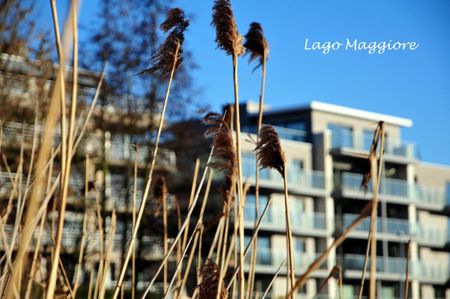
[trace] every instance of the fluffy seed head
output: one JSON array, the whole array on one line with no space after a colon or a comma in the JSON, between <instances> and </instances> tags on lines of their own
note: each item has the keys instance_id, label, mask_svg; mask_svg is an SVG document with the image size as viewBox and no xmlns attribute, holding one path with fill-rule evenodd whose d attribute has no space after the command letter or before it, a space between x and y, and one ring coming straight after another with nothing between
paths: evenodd
<instances>
[{"instance_id":1,"label":"fluffy seed head","mask_svg":"<svg viewBox=\"0 0 450 299\"><path fill-rule=\"evenodd\" d=\"M213 8L213 17L212 24L216 30L216 42L218 47L226 51L228 55L239 56L245 53L245 49L242 45L242 37L238 31L231 5L230 0L215 0Z\"/></svg>"},{"instance_id":2,"label":"fluffy seed head","mask_svg":"<svg viewBox=\"0 0 450 299\"><path fill-rule=\"evenodd\" d=\"M226 202L230 202L233 193L232 190L235 181L237 165L236 156L231 127L231 122L233 111L232 105L226 109L224 117L217 113L209 112L203 119L204 123L209 126L205 135L208 137L213 137L213 143L214 149L213 153L214 161L209 165L219 171L224 171L225 175L225 183L221 190L224 195Z\"/></svg>"},{"instance_id":3,"label":"fluffy seed head","mask_svg":"<svg viewBox=\"0 0 450 299\"><path fill-rule=\"evenodd\" d=\"M217 290L220 278L220 274L218 266L211 259L207 259L201 271L202 282L199 286L199 299L207 299L216 298ZM220 299L228 299L228 293L224 287L224 283L222 283L222 287L220 293Z\"/></svg>"},{"instance_id":4,"label":"fluffy seed head","mask_svg":"<svg viewBox=\"0 0 450 299\"><path fill-rule=\"evenodd\" d=\"M258 142L256 147L257 157L259 164L262 168L272 168L277 170L284 178L285 160L285 156L277 133L273 127L269 125L266 125L261 128Z\"/></svg>"},{"instance_id":5,"label":"fluffy seed head","mask_svg":"<svg viewBox=\"0 0 450 299\"><path fill-rule=\"evenodd\" d=\"M269 51L268 44L266 39L261 25L256 22L252 22L250 26L249 30L245 36L245 41L244 46L247 50L247 51L250 55L250 61L254 60L259 59L259 64L258 66L263 64L266 59L267 61L267 55Z\"/></svg>"},{"instance_id":6,"label":"fluffy seed head","mask_svg":"<svg viewBox=\"0 0 450 299\"><path fill-rule=\"evenodd\" d=\"M182 47L184 40L184 33L189 24L188 20L184 18L184 13L180 8L176 8L169 11L167 18L160 26L162 31L166 32L170 31L169 35L161 45L156 53L151 57L151 67L141 72L141 74L151 74L161 78L167 78L170 74L175 63L175 70L179 67L182 61L182 54L183 52Z\"/></svg>"},{"instance_id":7,"label":"fluffy seed head","mask_svg":"<svg viewBox=\"0 0 450 299\"><path fill-rule=\"evenodd\" d=\"M384 122L380 121L377 126L374 132L372 143L369 151L369 155L368 159L363 163L365 163L364 167L365 171L364 170L363 178L361 184L361 188L366 192L368 191L369 185L370 180L372 176L372 172L371 170L372 166L371 159L374 157L376 157L378 148L384 129L382 131L382 127L384 127Z\"/></svg>"}]
</instances>

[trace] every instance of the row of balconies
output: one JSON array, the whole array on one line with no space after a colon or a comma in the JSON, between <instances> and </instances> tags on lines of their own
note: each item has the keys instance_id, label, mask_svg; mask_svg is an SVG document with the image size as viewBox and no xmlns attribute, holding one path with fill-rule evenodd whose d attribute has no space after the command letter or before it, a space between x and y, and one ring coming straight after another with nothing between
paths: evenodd
<instances>
[{"instance_id":1,"label":"row of balconies","mask_svg":"<svg viewBox=\"0 0 450 299\"><path fill-rule=\"evenodd\" d=\"M27 144L32 144L34 133L34 125L25 125L21 123L12 122L8 122L2 125L3 135L2 144L13 144L20 145L23 141ZM132 146L123 142L106 142L106 158L112 162L134 161L136 153ZM82 151L92 156L100 156L103 150L102 143L98 136L91 134L84 137L82 144ZM162 148L158 148L157 162L158 166L173 167L176 165L176 156L174 152L170 150ZM139 163L147 163L153 152L153 148L149 146L139 145L137 159ZM54 136L54 143L59 144L61 140L61 135L58 127ZM42 128L39 128L37 132L37 136L39 139L42 135Z\"/></svg>"},{"instance_id":2,"label":"row of balconies","mask_svg":"<svg viewBox=\"0 0 450 299\"><path fill-rule=\"evenodd\" d=\"M382 178L380 188L379 195L387 201L406 204L412 203L422 208L437 210L441 210L448 205L448 198L444 188L440 188L425 186L418 184L413 184L403 180L387 178ZM351 173L344 173L340 176L335 178L335 189L342 192L344 196L371 198L372 187L369 183L369 189L366 194L361 188L361 184L363 177L361 174Z\"/></svg>"}]
</instances>

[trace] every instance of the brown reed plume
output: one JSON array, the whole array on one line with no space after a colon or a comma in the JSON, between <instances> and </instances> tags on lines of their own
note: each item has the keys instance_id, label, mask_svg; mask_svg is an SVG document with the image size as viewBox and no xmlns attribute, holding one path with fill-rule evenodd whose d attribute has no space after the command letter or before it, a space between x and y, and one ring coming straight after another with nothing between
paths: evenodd
<instances>
[{"instance_id":1,"label":"brown reed plume","mask_svg":"<svg viewBox=\"0 0 450 299\"><path fill-rule=\"evenodd\" d=\"M258 161L261 168L272 168L276 170L281 174L284 179L285 175L285 156L277 133L273 127L268 125L262 127L260 131L259 140L256 148Z\"/></svg>"},{"instance_id":2,"label":"brown reed plume","mask_svg":"<svg viewBox=\"0 0 450 299\"><path fill-rule=\"evenodd\" d=\"M263 65L267 59L267 57L269 50L268 44L263 31L261 24L256 22L252 22L250 26L249 30L245 36L244 47L247 49L246 54L250 54L250 61L259 59L259 63L256 67Z\"/></svg>"},{"instance_id":3,"label":"brown reed plume","mask_svg":"<svg viewBox=\"0 0 450 299\"><path fill-rule=\"evenodd\" d=\"M202 282L199 286L199 299L208 299L215 298L220 279L219 268L215 262L211 259L207 259L201 271ZM228 298L228 294L225 288L222 288L220 292L220 299L224 299Z\"/></svg>"},{"instance_id":4,"label":"brown reed plume","mask_svg":"<svg viewBox=\"0 0 450 299\"><path fill-rule=\"evenodd\" d=\"M233 70L233 79L235 107L235 122L236 150L238 173L238 186L237 190L239 201L238 213L236 218L238 222L239 236L239 262L240 266L239 287L239 298L242 299L245 293L244 284L245 277L244 268L244 258L243 254L244 250L244 225L243 204L244 200L243 193L243 182L241 158L240 135L240 121L239 102L238 71L238 57L244 53L245 49L242 45L242 37L238 32L231 5L230 0L215 0L213 8L213 18L212 23L216 30L216 40L218 47L224 50L228 54L232 56Z\"/></svg>"},{"instance_id":5,"label":"brown reed plume","mask_svg":"<svg viewBox=\"0 0 450 299\"><path fill-rule=\"evenodd\" d=\"M179 8L174 8L169 11L166 19L160 26L161 30L165 32L170 32L169 34L158 50L151 59L151 67L141 72L140 74L150 74L165 79L171 74L173 68L177 69L183 61L182 54L183 54L182 45L184 41L184 33L189 25L189 21L185 18L183 10Z\"/></svg>"},{"instance_id":6,"label":"brown reed plume","mask_svg":"<svg viewBox=\"0 0 450 299\"><path fill-rule=\"evenodd\" d=\"M220 190L224 197L226 204L230 202L234 192L232 190L235 183L237 168L236 153L234 145L231 127L231 122L233 111L233 106L228 106L225 112L224 116L214 112L207 113L203 119L204 123L209 126L205 134L208 137L213 137L213 142L214 150L213 154L214 162L210 163L210 166L217 171L223 171L225 175L225 183Z\"/></svg>"},{"instance_id":7,"label":"brown reed plume","mask_svg":"<svg viewBox=\"0 0 450 299\"><path fill-rule=\"evenodd\" d=\"M216 0L213 7L213 17L212 24L216 29L216 42L218 47L226 51L228 55L239 56L244 54L245 50L242 44L242 36L238 31L230 1L228 0Z\"/></svg>"},{"instance_id":8,"label":"brown reed plume","mask_svg":"<svg viewBox=\"0 0 450 299\"><path fill-rule=\"evenodd\" d=\"M283 178L284 186L284 198L285 208L286 230L287 251L289 270L289 274L290 287L293 288L295 281L295 274L293 250L292 235L290 220L290 213L288 197L288 190L286 174L286 161L277 132L272 126L266 125L261 128L256 149L257 155L257 159L261 168L272 168L277 170ZM295 298L295 294L291 294L288 298Z\"/></svg>"},{"instance_id":9,"label":"brown reed plume","mask_svg":"<svg viewBox=\"0 0 450 299\"><path fill-rule=\"evenodd\" d=\"M372 176L371 175L371 157L375 157L377 153L378 148L380 139L381 139L381 126L385 123L382 121L380 121L377 126L377 127L374 132L372 143L369 152L369 157L366 161L365 167L365 171L363 175L363 179L361 183L361 187L366 193L368 190L368 185Z\"/></svg>"}]
</instances>

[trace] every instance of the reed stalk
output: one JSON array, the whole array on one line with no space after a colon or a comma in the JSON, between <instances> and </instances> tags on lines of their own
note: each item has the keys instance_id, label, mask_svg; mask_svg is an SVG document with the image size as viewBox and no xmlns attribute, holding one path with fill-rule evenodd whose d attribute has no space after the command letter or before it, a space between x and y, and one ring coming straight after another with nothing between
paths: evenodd
<instances>
[{"instance_id":1,"label":"reed stalk","mask_svg":"<svg viewBox=\"0 0 450 299\"><path fill-rule=\"evenodd\" d=\"M288 295L289 296L299 288L301 288L310 276L316 269L320 267L320 266L328 256L333 249L336 248L342 244L350 233L363 222L365 218L368 217L371 212L372 208L372 202L369 202L362 210L357 218L345 229L343 233L330 244L326 250L322 252L320 256L315 259L308 267L306 271L298 278L295 284L293 289L291 289Z\"/></svg>"},{"instance_id":2,"label":"reed stalk","mask_svg":"<svg viewBox=\"0 0 450 299\"><path fill-rule=\"evenodd\" d=\"M138 154L139 149L137 145L136 144L135 149L134 169L133 174L133 185L132 208L132 225L134 230L134 228L136 224L136 210L137 204L136 206L137 188L138 166ZM131 259L132 265L131 298L132 299L136 298L135 297L136 287L136 246L134 246L132 250L132 255Z\"/></svg>"},{"instance_id":3,"label":"reed stalk","mask_svg":"<svg viewBox=\"0 0 450 299\"><path fill-rule=\"evenodd\" d=\"M281 270L283 266L286 261L287 258L285 257L278 268L268 286L262 296L261 299L264 299L267 295L271 288L273 284Z\"/></svg>"},{"instance_id":4,"label":"reed stalk","mask_svg":"<svg viewBox=\"0 0 450 299\"><path fill-rule=\"evenodd\" d=\"M108 239L108 243L105 256L104 265L103 271L100 283L99 294L98 298L100 299L104 299L105 295L106 281L110 265L111 252L114 244L114 240L116 228L116 214L114 209L113 208L111 219L109 235Z\"/></svg>"}]
</instances>

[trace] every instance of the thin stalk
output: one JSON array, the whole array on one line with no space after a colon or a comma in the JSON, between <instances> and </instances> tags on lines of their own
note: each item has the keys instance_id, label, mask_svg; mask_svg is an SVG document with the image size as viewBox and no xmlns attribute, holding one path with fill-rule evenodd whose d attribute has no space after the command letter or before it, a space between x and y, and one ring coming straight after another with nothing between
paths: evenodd
<instances>
[{"instance_id":1,"label":"thin stalk","mask_svg":"<svg viewBox=\"0 0 450 299\"><path fill-rule=\"evenodd\" d=\"M245 249L243 253L244 257L245 258L247 254L252 243L256 237L262 223L262 222L272 200L272 197L269 197L269 199L266 204L258 220L258 222L256 228L253 233L251 238ZM228 290L233 282L240 267L238 264L228 284L227 289Z\"/></svg>"},{"instance_id":2,"label":"thin stalk","mask_svg":"<svg viewBox=\"0 0 450 299\"><path fill-rule=\"evenodd\" d=\"M166 192L163 192L162 199L163 219L163 245L164 255L166 255L168 251L168 234L167 213L167 207L166 196ZM167 262L164 266L163 275L163 279L164 293L166 293L168 289L167 281L168 279L168 266ZM186 228L185 233L187 230Z\"/></svg>"},{"instance_id":3,"label":"thin stalk","mask_svg":"<svg viewBox=\"0 0 450 299\"><path fill-rule=\"evenodd\" d=\"M172 245L169 249L168 253L163 259L155 274L152 279L148 285L146 290L144 293L143 298L147 295L156 279L163 267L163 266L167 261L170 254L173 250L180 238L184 230L188 224L186 219L179 230L179 232L175 238ZM192 206L188 212L188 216L190 217L198 200L199 196L201 190L206 177L207 172L210 168L210 164L212 159L212 157L214 150L214 146L213 146L208 157L205 168L194 198Z\"/></svg>"},{"instance_id":4,"label":"thin stalk","mask_svg":"<svg viewBox=\"0 0 450 299\"><path fill-rule=\"evenodd\" d=\"M132 210L132 222L133 230L136 224L136 208L137 186L138 164L138 147L136 146L135 150L134 169L134 173L133 178L134 176L133 185ZM136 247L135 245L132 249L132 271L131 292L131 298L133 299L135 298L136 286Z\"/></svg>"},{"instance_id":5,"label":"thin stalk","mask_svg":"<svg viewBox=\"0 0 450 299\"><path fill-rule=\"evenodd\" d=\"M285 257L280 265L277 270L268 286L262 296L261 299L264 299L267 295L271 288L274 282L277 277L283 266L286 261L287 258Z\"/></svg>"},{"instance_id":6,"label":"thin stalk","mask_svg":"<svg viewBox=\"0 0 450 299\"><path fill-rule=\"evenodd\" d=\"M93 269L90 273L89 285L88 290L88 299L91 299L92 297L92 291L94 279L94 273Z\"/></svg>"},{"instance_id":7,"label":"thin stalk","mask_svg":"<svg viewBox=\"0 0 450 299\"><path fill-rule=\"evenodd\" d=\"M194 232L195 237L192 246L188 259L185 270L183 279L176 297L174 298L179 299L180 299L183 292L183 290L187 281L192 263L195 253L199 238L202 229L198 229L198 230ZM163 298L167 298L168 294L169 294L169 290L168 289Z\"/></svg>"},{"instance_id":8,"label":"thin stalk","mask_svg":"<svg viewBox=\"0 0 450 299\"><path fill-rule=\"evenodd\" d=\"M74 298L76 297L76 293L79 286L79 277L81 273L84 253L84 246L86 235L86 230L87 220L88 218L86 213L87 199L87 195L89 191L88 188L89 182L88 178L89 164L89 157L90 156L86 155L85 162L85 172L84 187L85 185L84 192L84 200L85 208L83 213L82 234L81 240L80 243L80 250L78 258L78 262L76 267L76 271L74 277L74 286L73 288Z\"/></svg>"},{"instance_id":9,"label":"thin stalk","mask_svg":"<svg viewBox=\"0 0 450 299\"><path fill-rule=\"evenodd\" d=\"M99 192L96 192L96 212L98 225L98 229L100 250L99 255L99 266L98 266L96 282L94 292L94 298L98 298L98 296L100 288L101 280L103 276L104 263L104 233L103 222L101 212L100 200L99 196Z\"/></svg>"},{"instance_id":10,"label":"thin stalk","mask_svg":"<svg viewBox=\"0 0 450 299\"><path fill-rule=\"evenodd\" d=\"M35 275L37 271L36 267L38 255L39 255L40 248L40 244L46 220L46 212L45 210L41 218L41 221L38 233L38 236L36 244L31 267L30 272L30 277L29 277L25 295L24 299L25 298L26 299L30 298L32 287L34 280Z\"/></svg>"},{"instance_id":11,"label":"thin stalk","mask_svg":"<svg viewBox=\"0 0 450 299\"><path fill-rule=\"evenodd\" d=\"M182 224L181 213L180 203L177 197L176 202L177 221L177 227L179 232L181 229ZM182 257L181 256L182 252L181 247L181 239L179 239L177 243L177 263L179 263ZM181 272L177 273L177 285L180 285L182 277L181 276Z\"/></svg>"},{"instance_id":12,"label":"thin stalk","mask_svg":"<svg viewBox=\"0 0 450 299\"><path fill-rule=\"evenodd\" d=\"M290 213L288 197L287 174L286 167L284 167L284 173L283 177L284 187L285 214L286 222L286 226L287 250L288 262L289 266L290 282L290 288L293 289L295 280L295 272L293 250L292 235L292 231L290 221ZM295 292L289 296L293 299L295 298Z\"/></svg>"},{"instance_id":13,"label":"thin stalk","mask_svg":"<svg viewBox=\"0 0 450 299\"><path fill-rule=\"evenodd\" d=\"M261 83L261 87L259 103L258 119L257 128L256 141L258 144L260 130L262 126L264 103L266 72L267 52L266 48L263 52L262 63ZM257 256L257 243L258 237L256 236L254 243L250 268L249 275L250 286L249 288L249 295L246 297L250 299L250 295L254 289L254 284L255 268ZM255 229L256 227L259 210L259 168L258 161L259 160L255 159Z\"/></svg>"},{"instance_id":14,"label":"thin stalk","mask_svg":"<svg viewBox=\"0 0 450 299\"><path fill-rule=\"evenodd\" d=\"M190 255L188 259L188 262L182 282L180 286L176 297L175 298L179 299L183 291L191 265L193 256L195 252L195 247L196 249L198 239L203 230L202 231L203 225L203 219L207 201L209 196L213 175L213 170L210 170L209 176L200 212L198 221L195 227L194 232L194 239ZM181 269L182 261L187 250L187 247L186 247L180 261L180 267L177 267L177 270ZM166 297L169 292L171 287L175 279L175 275L174 275L168 290L164 293ZM192 235L188 242L191 243L192 240Z\"/></svg>"},{"instance_id":15,"label":"thin stalk","mask_svg":"<svg viewBox=\"0 0 450 299\"><path fill-rule=\"evenodd\" d=\"M373 207L371 217L371 225L370 229L371 233L370 250L370 288L369 299L375 299L376 295L376 265L377 255L376 257L377 249L377 227L378 193L378 189L379 185L377 177L377 167L378 169L376 157L372 157L371 161L372 167L372 183L374 187L373 196Z\"/></svg>"},{"instance_id":16,"label":"thin stalk","mask_svg":"<svg viewBox=\"0 0 450 299\"><path fill-rule=\"evenodd\" d=\"M197 157L194 170L194 174L191 187L191 191L189 199L188 208L188 210L191 206L196 192L196 184L198 177L199 169L200 165L200 161ZM184 251L186 244L187 238L189 234L189 226L187 226L184 232L183 240L182 245L182 251ZM186 218L188 222L190 221L190 217L188 217Z\"/></svg>"},{"instance_id":17,"label":"thin stalk","mask_svg":"<svg viewBox=\"0 0 450 299\"><path fill-rule=\"evenodd\" d=\"M233 62L233 74L234 92L235 106L236 134L236 147L238 170L238 187L239 209L238 213L239 221L239 250L240 277L239 282L239 299L243 299L245 294L245 277L244 266L245 262L244 255L244 223L243 208L244 210L243 201L243 181L242 170L241 157L240 134L240 119L239 100L238 77L238 58L236 54L233 54L232 58Z\"/></svg>"},{"instance_id":18,"label":"thin stalk","mask_svg":"<svg viewBox=\"0 0 450 299\"><path fill-rule=\"evenodd\" d=\"M341 245L352 231L361 224L361 223L369 214L372 209L372 202L369 202L362 210L360 214L344 231L341 235L330 244L326 250L309 265L307 270L300 277L296 282L293 289L292 288L287 296L291 296L298 288L302 287L307 280L310 276L316 269L320 267L320 266L333 249Z\"/></svg>"},{"instance_id":19,"label":"thin stalk","mask_svg":"<svg viewBox=\"0 0 450 299\"><path fill-rule=\"evenodd\" d=\"M114 240L116 228L116 214L114 209L113 208L110 226L109 238L105 256L104 265L104 267L101 280L99 294L99 299L104 299L105 295L106 282L107 276L109 270L111 254L112 249L114 244Z\"/></svg>"},{"instance_id":20,"label":"thin stalk","mask_svg":"<svg viewBox=\"0 0 450 299\"><path fill-rule=\"evenodd\" d=\"M158 151L159 143L163 125L166 110L171 87L177 63L177 59L175 59L172 68L169 79L168 85L164 102L159 121L158 129L153 152L152 156L152 160L148 177L147 182L142 200L139 209L135 227L133 227L133 231L131 241L127 250L118 281L115 288L113 299L117 299L120 291L121 286L125 277L126 272L131 255L136 241L137 235L144 212L149 193L152 180L153 173L156 163L156 159ZM173 57L177 57L180 49L180 43L178 43ZM174 249L175 241L171 248ZM168 256L166 255L166 261Z\"/></svg>"}]
</instances>

